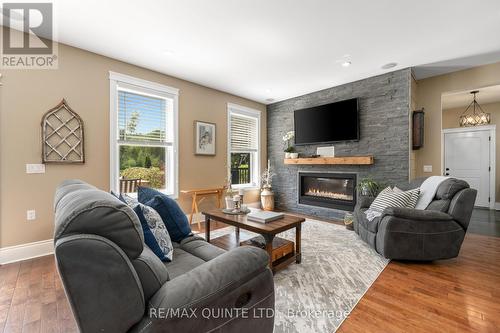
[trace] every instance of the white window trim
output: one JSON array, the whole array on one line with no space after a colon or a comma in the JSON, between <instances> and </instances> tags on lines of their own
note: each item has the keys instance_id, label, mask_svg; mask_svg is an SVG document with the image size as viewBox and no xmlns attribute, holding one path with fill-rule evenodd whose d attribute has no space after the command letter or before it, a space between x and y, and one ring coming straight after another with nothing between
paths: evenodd
<instances>
[{"instance_id":1,"label":"white window trim","mask_svg":"<svg viewBox=\"0 0 500 333\"><path fill-rule=\"evenodd\" d=\"M144 89L151 90L158 92L158 95L164 96L173 100L173 116L174 128L172 149L173 151L173 193L167 193L172 198L177 200L179 189L179 164L178 149L179 145L178 116L178 104L179 89L157 83L110 71L109 73L110 93L110 183L110 189L118 192L119 188L119 184L118 180L119 176L118 163L119 159L118 138L118 124L117 99L118 99L117 90L119 84L124 84L136 87L139 91Z\"/></svg>"},{"instance_id":2,"label":"white window trim","mask_svg":"<svg viewBox=\"0 0 500 333\"><path fill-rule=\"evenodd\" d=\"M247 107L232 103L227 103L227 168L230 169L226 171L228 175L230 171L231 165L231 127L230 121L231 113L233 112L244 115L255 117L257 118L257 150L256 157L257 161L254 162L255 166L255 179L253 179L254 183L246 184L240 184L232 185L232 188L236 189L240 189L251 190L260 188L261 160L262 149L261 144L261 111Z\"/></svg>"}]
</instances>

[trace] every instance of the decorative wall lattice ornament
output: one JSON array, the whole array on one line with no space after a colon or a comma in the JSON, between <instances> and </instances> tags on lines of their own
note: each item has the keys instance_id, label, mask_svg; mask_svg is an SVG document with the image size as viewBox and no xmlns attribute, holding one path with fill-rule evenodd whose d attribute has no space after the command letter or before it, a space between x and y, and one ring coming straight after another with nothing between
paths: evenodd
<instances>
[{"instance_id":1,"label":"decorative wall lattice ornament","mask_svg":"<svg viewBox=\"0 0 500 333\"><path fill-rule=\"evenodd\" d=\"M83 122L79 115L70 108L64 98L58 105L48 111L42 118L42 159L43 163L84 163L84 135Z\"/></svg>"}]
</instances>

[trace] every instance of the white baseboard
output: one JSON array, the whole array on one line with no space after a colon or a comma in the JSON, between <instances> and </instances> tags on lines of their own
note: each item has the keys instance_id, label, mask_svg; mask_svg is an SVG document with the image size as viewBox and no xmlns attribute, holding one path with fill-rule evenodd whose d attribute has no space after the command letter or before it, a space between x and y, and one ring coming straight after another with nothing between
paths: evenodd
<instances>
[{"instance_id":1,"label":"white baseboard","mask_svg":"<svg viewBox=\"0 0 500 333\"><path fill-rule=\"evenodd\" d=\"M202 213L200 212L201 213L196 213L193 215L193 219L192 224L195 224L199 222L204 222L205 219ZM254 208L260 208L260 202L252 202L245 204L249 207ZM190 215L188 212L188 214L186 214L189 222Z\"/></svg>"},{"instance_id":2,"label":"white baseboard","mask_svg":"<svg viewBox=\"0 0 500 333\"><path fill-rule=\"evenodd\" d=\"M46 240L30 243L13 246L8 247L0 248L0 264L6 264L29 259L47 255L54 253L53 239Z\"/></svg>"}]
</instances>

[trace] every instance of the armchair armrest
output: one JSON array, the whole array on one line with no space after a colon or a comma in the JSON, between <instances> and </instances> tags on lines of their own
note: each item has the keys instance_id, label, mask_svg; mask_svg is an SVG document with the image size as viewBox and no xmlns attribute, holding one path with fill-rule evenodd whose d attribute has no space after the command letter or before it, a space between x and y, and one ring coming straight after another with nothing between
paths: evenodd
<instances>
[{"instance_id":1,"label":"armchair armrest","mask_svg":"<svg viewBox=\"0 0 500 333\"><path fill-rule=\"evenodd\" d=\"M147 314L153 326L166 327L173 331L208 331L224 325L237 325L238 319L248 325L251 320L258 321L272 331L274 317L260 318L255 319L251 311L244 319L241 313L228 316L210 317L209 309L227 309L232 310L236 308L251 309L256 307L274 309L274 284L272 272L267 266L269 261L268 254L263 250L255 247L243 246L229 251L198 267L165 283L149 301ZM187 319L182 317L182 311L175 313L175 309L186 309L195 315ZM208 313L208 317L204 316Z\"/></svg>"},{"instance_id":2,"label":"armchair armrest","mask_svg":"<svg viewBox=\"0 0 500 333\"><path fill-rule=\"evenodd\" d=\"M418 221L449 221L454 220L452 216L446 213L438 211L428 210L421 210L409 208L389 207L384 210L381 217L381 220L388 216L393 216L399 218Z\"/></svg>"}]
</instances>

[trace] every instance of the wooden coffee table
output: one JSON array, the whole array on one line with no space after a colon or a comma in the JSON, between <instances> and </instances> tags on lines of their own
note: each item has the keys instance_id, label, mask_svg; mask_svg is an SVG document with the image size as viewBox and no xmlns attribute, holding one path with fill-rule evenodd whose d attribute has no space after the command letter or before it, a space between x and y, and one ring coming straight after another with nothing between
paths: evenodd
<instances>
[{"instance_id":1,"label":"wooden coffee table","mask_svg":"<svg viewBox=\"0 0 500 333\"><path fill-rule=\"evenodd\" d=\"M285 214L283 218L267 223L254 222L247 219L246 215L233 215L224 213L219 209L202 212L205 217L205 232L206 240L210 243L210 224L211 220L224 223L236 227L237 241L239 245L239 228L262 235L266 244L266 250L270 256L269 267L272 269L273 273L287 266L294 261L299 264L301 261L301 224L306 220L303 218ZM272 258L273 242L276 235L292 228L296 229L295 238L295 253L284 260L273 264Z\"/></svg>"}]
</instances>

